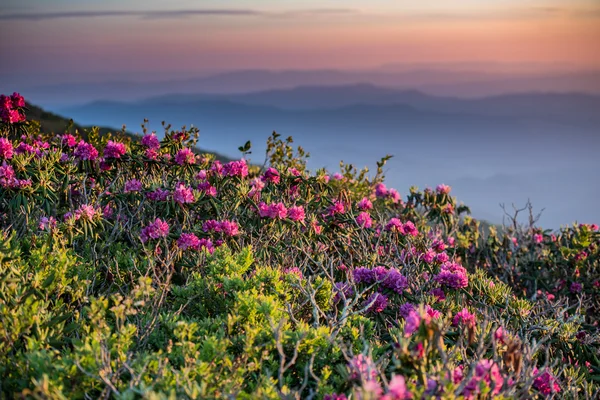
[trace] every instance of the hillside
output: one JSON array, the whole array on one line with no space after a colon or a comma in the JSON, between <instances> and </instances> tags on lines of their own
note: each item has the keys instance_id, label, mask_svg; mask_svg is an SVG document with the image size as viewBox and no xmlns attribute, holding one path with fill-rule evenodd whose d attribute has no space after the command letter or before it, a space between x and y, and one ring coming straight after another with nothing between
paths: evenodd
<instances>
[{"instance_id":1,"label":"hillside","mask_svg":"<svg viewBox=\"0 0 600 400\"><path fill-rule=\"evenodd\" d=\"M90 125L82 125L74 122L70 119L54 113L46 111L40 107L28 103L26 113L28 120L38 121L40 124L40 132L47 134L60 134L69 133L74 134L76 131L82 138L86 139L88 131L94 126ZM215 154L216 159L225 162L231 161L231 158L222 155L218 153L205 151L199 148L194 148L193 151L198 154L203 153ZM99 133L101 136L109 133L122 132L122 131L104 126L99 126ZM124 133L126 137L136 142L141 140L141 136L125 129Z\"/></svg>"}]
</instances>

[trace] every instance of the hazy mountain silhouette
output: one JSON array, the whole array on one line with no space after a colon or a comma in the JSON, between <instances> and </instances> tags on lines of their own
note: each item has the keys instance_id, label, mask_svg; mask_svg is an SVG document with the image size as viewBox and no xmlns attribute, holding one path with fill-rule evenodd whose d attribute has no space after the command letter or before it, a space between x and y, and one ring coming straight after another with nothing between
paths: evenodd
<instances>
[{"instance_id":1,"label":"hazy mountain silhouette","mask_svg":"<svg viewBox=\"0 0 600 400\"><path fill-rule=\"evenodd\" d=\"M79 104L95 100L109 100L130 101L172 93L208 93L225 94L242 93L278 89L289 89L299 86L317 86L350 85L365 83L389 88L419 90L428 94L463 97L485 96L518 92L542 91L600 93L600 71L496 72L431 68L412 70L393 70L379 69L360 71L322 70L291 70L287 71L247 70L225 72L194 78L159 80L144 82L132 80L58 83L54 84L12 87L8 81L2 85L1 89L6 92L18 90L37 103L52 107ZM60 97L55 93L61 93Z\"/></svg>"}]
</instances>

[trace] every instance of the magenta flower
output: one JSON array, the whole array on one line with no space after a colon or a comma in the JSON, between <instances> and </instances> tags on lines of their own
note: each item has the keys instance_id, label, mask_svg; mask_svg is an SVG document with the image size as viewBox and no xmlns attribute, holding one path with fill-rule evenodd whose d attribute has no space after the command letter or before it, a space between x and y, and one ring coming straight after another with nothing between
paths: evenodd
<instances>
[{"instance_id":1,"label":"magenta flower","mask_svg":"<svg viewBox=\"0 0 600 400\"><path fill-rule=\"evenodd\" d=\"M0 167L0 186L7 188L12 187L14 184L15 178L15 174L14 170L11 165L8 165L5 160Z\"/></svg>"},{"instance_id":2,"label":"magenta flower","mask_svg":"<svg viewBox=\"0 0 600 400\"><path fill-rule=\"evenodd\" d=\"M196 159L194 153L188 148L184 148L180 150L176 154L175 158L175 162L180 165L190 165L195 164Z\"/></svg>"},{"instance_id":3,"label":"magenta flower","mask_svg":"<svg viewBox=\"0 0 600 400\"><path fill-rule=\"evenodd\" d=\"M375 186L375 194L377 198L386 198L388 194L388 190L385 184L381 183L380 183Z\"/></svg>"},{"instance_id":4,"label":"magenta flower","mask_svg":"<svg viewBox=\"0 0 600 400\"><path fill-rule=\"evenodd\" d=\"M278 184L280 181L280 175L278 171L274 168L270 167L265 172L262 177L262 181L269 183Z\"/></svg>"},{"instance_id":5,"label":"magenta flower","mask_svg":"<svg viewBox=\"0 0 600 400\"><path fill-rule=\"evenodd\" d=\"M481 383L490 388L493 388L490 394L495 395L499 394L504 383L504 379L497 364L492 360L485 359L480 361L479 361L475 368L475 373L471 380L467 384L464 389L463 394L466 398L475 398L480 392Z\"/></svg>"},{"instance_id":6,"label":"magenta flower","mask_svg":"<svg viewBox=\"0 0 600 400\"><path fill-rule=\"evenodd\" d=\"M395 375L389 383L388 388L388 393L381 400L408 400L412 398L411 392L407 389L405 379L402 375Z\"/></svg>"},{"instance_id":7,"label":"magenta flower","mask_svg":"<svg viewBox=\"0 0 600 400\"><path fill-rule=\"evenodd\" d=\"M402 225L401 231L404 235L417 236L418 236L418 231L413 222L409 221L408 221Z\"/></svg>"},{"instance_id":8,"label":"magenta flower","mask_svg":"<svg viewBox=\"0 0 600 400\"><path fill-rule=\"evenodd\" d=\"M534 234L533 237L533 241L538 244L543 242L543 235L539 234Z\"/></svg>"},{"instance_id":9,"label":"magenta flower","mask_svg":"<svg viewBox=\"0 0 600 400\"><path fill-rule=\"evenodd\" d=\"M125 183L124 190L125 194L126 193L138 192L142 190L142 184L139 180L135 179L131 179Z\"/></svg>"},{"instance_id":10,"label":"magenta flower","mask_svg":"<svg viewBox=\"0 0 600 400\"><path fill-rule=\"evenodd\" d=\"M185 186L185 185L181 183L177 185L177 186L173 193L173 197L176 202L180 204L193 203L195 200L194 195L192 189Z\"/></svg>"},{"instance_id":11,"label":"magenta flower","mask_svg":"<svg viewBox=\"0 0 600 400\"><path fill-rule=\"evenodd\" d=\"M469 328L474 328L476 324L476 316L473 314L469 312L467 308L462 308L464 309L457 313L453 319L453 325L456 326L462 325Z\"/></svg>"},{"instance_id":12,"label":"magenta flower","mask_svg":"<svg viewBox=\"0 0 600 400\"><path fill-rule=\"evenodd\" d=\"M408 315L405 317L405 321L404 334L407 337L411 336L413 333L417 331L420 325L421 321L421 319L419 315L416 311L410 311Z\"/></svg>"},{"instance_id":13,"label":"magenta flower","mask_svg":"<svg viewBox=\"0 0 600 400\"><path fill-rule=\"evenodd\" d=\"M107 158L113 158L118 159L123 155L126 153L126 148L124 144L123 143L115 142L109 140L104 150L104 157Z\"/></svg>"},{"instance_id":14,"label":"magenta flower","mask_svg":"<svg viewBox=\"0 0 600 400\"><path fill-rule=\"evenodd\" d=\"M153 133L145 135L143 137L141 141L141 144L149 149L156 150L160 149L160 142L156 135Z\"/></svg>"},{"instance_id":15,"label":"magenta flower","mask_svg":"<svg viewBox=\"0 0 600 400\"><path fill-rule=\"evenodd\" d=\"M236 176L242 178L248 176L248 167L245 160L240 160L238 161L232 161L228 163L223 166L223 173L228 176Z\"/></svg>"},{"instance_id":16,"label":"magenta flower","mask_svg":"<svg viewBox=\"0 0 600 400\"><path fill-rule=\"evenodd\" d=\"M293 206L288 209L288 218L294 221L304 221L305 219L305 212L303 207L301 206Z\"/></svg>"},{"instance_id":17,"label":"magenta flower","mask_svg":"<svg viewBox=\"0 0 600 400\"><path fill-rule=\"evenodd\" d=\"M192 233L182 233L180 237L177 241L177 246L184 251L188 249L197 250L198 250L200 245L200 241L196 235Z\"/></svg>"},{"instance_id":18,"label":"magenta flower","mask_svg":"<svg viewBox=\"0 0 600 400\"><path fill-rule=\"evenodd\" d=\"M282 202L277 203L273 203L268 205L262 201L259 205L259 215L263 218L280 219L284 219L287 215L288 211Z\"/></svg>"},{"instance_id":19,"label":"magenta flower","mask_svg":"<svg viewBox=\"0 0 600 400\"><path fill-rule=\"evenodd\" d=\"M345 212L345 208L343 203L340 201L336 200L332 205L328 207L328 215L333 216L337 214L341 214Z\"/></svg>"},{"instance_id":20,"label":"magenta flower","mask_svg":"<svg viewBox=\"0 0 600 400\"><path fill-rule=\"evenodd\" d=\"M401 221L397 218L391 218L385 227L385 230L390 232L399 233L403 232L403 225Z\"/></svg>"},{"instance_id":21,"label":"magenta flower","mask_svg":"<svg viewBox=\"0 0 600 400\"><path fill-rule=\"evenodd\" d=\"M141 230L140 238L143 244L150 239L157 239L162 237L166 237L169 233L169 226L167 222L163 221L159 218L156 218L155 221Z\"/></svg>"},{"instance_id":22,"label":"magenta flower","mask_svg":"<svg viewBox=\"0 0 600 400\"><path fill-rule=\"evenodd\" d=\"M436 187L436 192L439 194L449 194L451 190L451 187L447 185L443 184L441 184Z\"/></svg>"},{"instance_id":23,"label":"magenta flower","mask_svg":"<svg viewBox=\"0 0 600 400\"><path fill-rule=\"evenodd\" d=\"M356 222L360 227L365 228L371 228L372 226L372 220L370 214L364 211L359 213L359 214L356 218Z\"/></svg>"},{"instance_id":24,"label":"magenta flower","mask_svg":"<svg viewBox=\"0 0 600 400\"><path fill-rule=\"evenodd\" d=\"M468 277L466 269L460 265L456 263L445 263L440 266L440 271L434 278L434 280L443 285L456 289L463 288L468 286Z\"/></svg>"},{"instance_id":25,"label":"magenta flower","mask_svg":"<svg viewBox=\"0 0 600 400\"><path fill-rule=\"evenodd\" d=\"M556 378L551 372L546 369L540 374L537 368L534 368L533 373L535 377L533 386L538 390L544 395L547 396L553 393L558 393L561 389L557 382Z\"/></svg>"},{"instance_id":26,"label":"magenta flower","mask_svg":"<svg viewBox=\"0 0 600 400\"><path fill-rule=\"evenodd\" d=\"M92 221L92 220L96 213L96 211L92 205L89 205L85 204L80 206L78 210L76 210L75 215L76 215L76 219L80 219L80 218L84 220Z\"/></svg>"},{"instance_id":27,"label":"magenta flower","mask_svg":"<svg viewBox=\"0 0 600 400\"><path fill-rule=\"evenodd\" d=\"M379 313L383 311L387 307L388 299L384 294L380 293L373 293L365 302L363 306L371 304L367 310L367 312L374 312Z\"/></svg>"},{"instance_id":28,"label":"magenta flower","mask_svg":"<svg viewBox=\"0 0 600 400\"><path fill-rule=\"evenodd\" d=\"M77 145L73 154L78 158L82 160L89 160L94 161L98 156L98 152L96 148L92 145L81 140Z\"/></svg>"},{"instance_id":29,"label":"magenta flower","mask_svg":"<svg viewBox=\"0 0 600 400\"><path fill-rule=\"evenodd\" d=\"M396 189L389 189L386 197L391 199L394 204L397 204L401 199L401 197L399 193Z\"/></svg>"},{"instance_id":30,"label":"magenta flower","mask_svg":"<svg viewBox=\"0 0 600 400\"><path fill-rule=\"evenodd\" d=\"M61 138L61 142L62 144L67 146L68 147L73 147L77 144L77 140L74 135L68 134L64 134Z\"/></svg>"},{"instance_id":31,"label":"magenta flower","mask_svg":"<svg viewBox=\"0 0 600 400\"><path fill-rule=\"evenodd\" d=\"M366 197L362 198L357 204L358 209L362 211L366 211L372 209L373 207L373 205L371 201Z\"/></svg>"},{"instance_id":32,"label":"magenta flower","mask_svg":"<svg viewBox=\"0 0 600 400\"><path fill-rule=\"evenodd\" d=\"M232 221L225 220L220 222L220 230L227 236L231 237L235 236L239 234L239 227L237 223L233 221Z\"/></svg>"},{"instance_id":33,"label":"magenta flower","mask_svg":"<svg viewBox=\"0 0 600 400\"><path fill-rule=\"evenodd\" d=\"M0 158L9 159L11 159L13 155L13 148L12 144L8 139L1 137L0 138Z\"/></svg>"}]
</instances>

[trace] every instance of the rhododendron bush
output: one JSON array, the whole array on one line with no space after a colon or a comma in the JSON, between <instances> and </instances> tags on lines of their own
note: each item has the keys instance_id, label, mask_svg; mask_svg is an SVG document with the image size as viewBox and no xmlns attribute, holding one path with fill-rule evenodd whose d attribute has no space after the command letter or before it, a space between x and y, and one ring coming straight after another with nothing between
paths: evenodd
<instances>
[{"instance_id":1,"label":"rhododendron bush","mask_svg":"<svg viewBox=\"0 0 600 400\"><path fill-rule=\"evenodd\" d=\"M597 326L600 307L599 233L597 224L575 224L555 232L537 227L533 218L523 226L514 218L504 227L486 227L469 216L468 207L456 203L449 186L404 191L386 187L382 170L389 156L382 159L373 175L342 163L339 172L309 171L306 166L307 153L275 133L268 139L265 163L259 167L243 159L225 163L195 151L196 130L165 131L163 139L147 131L139 140L125 140L121 135L40 135L39 126L26 120L25 103L18 94L1 97L0 172L0 390L5 397L44 398L253 398L375 399L596 398L600 395L600 337ZM245 157L251 148L249 142L240 149Z\"/></svg>"}]
</instances>

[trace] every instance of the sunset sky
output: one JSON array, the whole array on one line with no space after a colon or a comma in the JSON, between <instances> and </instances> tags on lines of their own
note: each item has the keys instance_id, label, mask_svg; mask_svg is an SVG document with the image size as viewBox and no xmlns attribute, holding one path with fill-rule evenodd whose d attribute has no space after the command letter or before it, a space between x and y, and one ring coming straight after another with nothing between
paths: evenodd
<instances>
[{"instance_id":1,"label":"sunset sky","mask_svg":"<svg viewBox=\"0 0 600 400\"><path fill-rule=\"evenodd\" d=\"M263 68L279 69L288 68L367 68L389 63L436 63L486 61L513 63L568 63L579 68L591 68L600 66L600 0L420 0L368 0L289 1L273 0L250 1L132 0L5 0L0 8L1 52L0 77L37 73L77 76L131 72L151 74L212 71L222 69Z\"/></svg>"}]
</instances>

